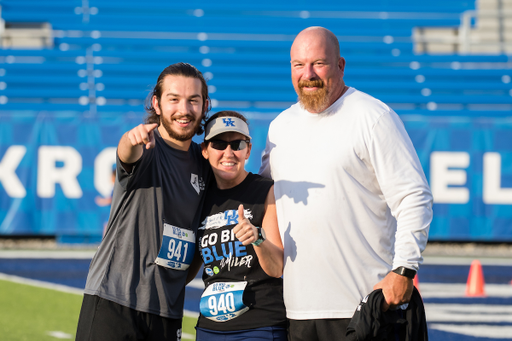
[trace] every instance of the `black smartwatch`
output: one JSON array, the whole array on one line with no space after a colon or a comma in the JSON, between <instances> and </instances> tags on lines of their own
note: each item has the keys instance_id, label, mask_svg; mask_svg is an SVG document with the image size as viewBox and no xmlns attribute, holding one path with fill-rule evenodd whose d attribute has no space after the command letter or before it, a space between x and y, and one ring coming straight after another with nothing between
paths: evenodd
<instances>
[{"instance_id":1,"label":"black smartwatch","mask_svg":"<svg viewBox=\"0 0 512 341\"><path fill-rule=\"evenodd\" d=\"M416 271L411 269L406 268L402 266L401 266L391 271L402 276L404 276L413 280L416 274Z\"/></svg>"},{"instance_id":2,"label":"black smartwatch","mask_svg":"<svg viewBox=\"0 0 512 341\"><path fill-rule=\"evenodd\" d=\"M254 243L253 241L252 245L257 246L258 246L266 239L265 235L265 231L260 227L256 227L258 232L258 238Z\"/></svg>"}]
</instances>

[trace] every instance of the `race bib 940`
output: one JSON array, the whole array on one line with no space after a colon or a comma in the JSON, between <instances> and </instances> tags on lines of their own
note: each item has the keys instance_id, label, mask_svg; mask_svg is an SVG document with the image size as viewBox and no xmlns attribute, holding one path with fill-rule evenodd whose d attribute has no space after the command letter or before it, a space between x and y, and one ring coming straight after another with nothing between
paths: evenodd
<instances>
[{"instance_id":1,"label":"race bib 940","mask_svg":"<svg viewBox=\"0 0 512 341\"><path fill-rule=\"evenodd\" d=\"M170 225L171 224L164 223L164 230L161 248L157 257L155 263L161 266L177 270L186 270L190 265L194 256L195 248L195 234L193 231Z\"/></svg>"},{"instance_id":2,"label":"race bib 940","mask_svg":"<svg viewBox=\"0 0 512 341\"><path fill-rule=\"evenodd\" d=\"M211 320L217 322L226 322L239 316L246 312L249 308L243 302L243 295L247 282L243 281L244 282L219 282L209 285L204 291L200 301L200 310L202 315Z\"/></svg>"}]
</instances>

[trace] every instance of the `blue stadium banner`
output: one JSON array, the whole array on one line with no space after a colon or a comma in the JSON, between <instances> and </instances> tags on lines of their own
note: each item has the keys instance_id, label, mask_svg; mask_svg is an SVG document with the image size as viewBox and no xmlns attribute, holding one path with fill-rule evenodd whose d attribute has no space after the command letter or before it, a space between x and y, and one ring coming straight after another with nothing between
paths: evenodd
<instances>
[{"instance_id":1,"label":"blue stadium banner","mask_svg":"<svg viewBox=\"0 0 512 341\"><path fill-rule=\"evenodd\" d=\"M104 114L92 117L74 114L52 113L26 114L18 113L0 113L0 235L76 236L76 241L99 241L109 214L108 198L112 190L112 174L117 143L124 132L141 123L143 114ZM434 195L434 217L430 231L430 240L512 242L512 118L472 117L453 117L402 115L402 119L415 147ZM251 120L251 134L254 138L253 152L248 164L248 171L257 172L260 162L258 158L265 145L266 132L270 119L255 119L256 115L248 115Z\"/></svg>"},{"instance_id":2,"label":"blue stadium banner","mask_svg":"<svg viewBox=\"0 0 512 341\"><path fill-rule=\"evenodd\" d=\"M112 190L112 175L115 168L115 153L117 144L123 133L142 122L143 114L131 114L103 115L99 117L89 117L75 113L52 113L26 114L17 113L0 113L0 235L17 235L64 236L77 237L76 242L99 241L110 210L109 200Z\"/></svg>"},{"instance_id":3,"label":"blue stadium banner","mask_svg":"<svg viewBox=\"0 0 512 341\"><path fill-rule=\"evenodd\" d=\"M434 216L429 235L429 240L464 241L488 241L497 242L512 241L512 117L458 117L408 116L401 117L418 153L421 162L430 184L434 198Z\"/></svg>"}]
</instances>

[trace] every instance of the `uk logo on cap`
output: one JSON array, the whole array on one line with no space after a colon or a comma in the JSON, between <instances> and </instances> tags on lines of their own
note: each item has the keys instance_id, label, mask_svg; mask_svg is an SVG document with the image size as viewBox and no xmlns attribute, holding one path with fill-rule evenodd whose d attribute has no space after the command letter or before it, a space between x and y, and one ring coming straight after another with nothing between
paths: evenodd
<instances>
[{"instance_id":1,"label":"uk logo on cap","mask_svg":"<svg viewBox=\"0 0 512 341\"><path fill-rule=\"evenodd\" d=\"M230 118L223 118L222 120L226 127L233 126L231 127L235 127L235 122Z\"/></svg>"}]
</instances>

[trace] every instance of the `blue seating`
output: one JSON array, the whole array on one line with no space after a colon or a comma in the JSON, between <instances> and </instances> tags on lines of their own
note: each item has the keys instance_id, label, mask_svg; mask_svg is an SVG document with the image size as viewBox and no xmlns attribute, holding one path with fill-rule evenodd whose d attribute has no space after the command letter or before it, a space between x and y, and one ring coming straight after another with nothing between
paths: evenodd
<instances>
[{"instance_id":1,"label":"blue seating","mask_svg":"<svg viewBox=\"0 0 512 341\"><path fill-rule=\"evenodd\" d=\"M97 114L130 111L143 111L142 104L160 71L167 65L183 60L195 65L205 73L216 108L241 109L247 112L275 114L297 100L290 82L289 49L294 36L303 28L313 25L323 25L339 36L341 53L347 60L345 79L347 84L369 93L396 107L397 112L438 114L442 111L441 104L458 104L450 112L482 114L481 109L472 111L473 104L509 105L512 101L510 90L511 74L506 55L439 56L414 54L411 33L415 26L458 26L461 12L474 8L474 3L466 1L397 1L371 0L362 3L340 4L324 1L307 4L292 2L276 3L266 0L254 4L238 3L225 0L217 2L175 3L161 0L145 3L138 0L115 1L111 0L90 0L87 7L82 7L82 1L54 0L45 1L27 0L3 0L2 15L7 22L51 22L55 35L55 47L41 50L0 49L0 97L0 110L75 110L80 113L88 110L88 102L97 103ZM494 112L491 105L487 115L503 115L502 107ZM435 111L424 106L429 103L439 104Z\"/></svg>"}]
</instances>

